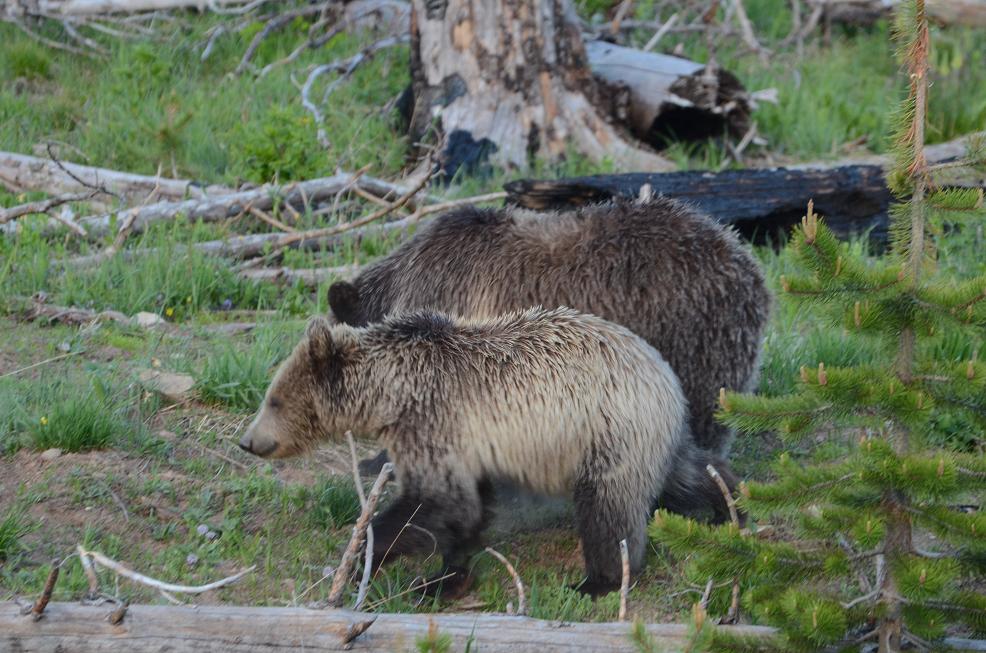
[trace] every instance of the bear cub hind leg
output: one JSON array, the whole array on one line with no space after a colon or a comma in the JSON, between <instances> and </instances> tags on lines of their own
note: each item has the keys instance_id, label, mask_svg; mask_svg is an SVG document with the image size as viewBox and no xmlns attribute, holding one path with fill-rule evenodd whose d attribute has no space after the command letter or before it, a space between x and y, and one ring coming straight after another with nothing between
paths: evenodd
<instances>
[{"instance_id":1,"label":"bear cub hind leg","mask_svg":"<svg viewBox=\"0 0 986 653\"><path fill-rule=\"evenodd\" d=\"M587 577L583 583L574 588L582 593L595 597L620 589L622 581L622 564L619 541L627 539L631 577L635 576L643 566L646 548L647 499L643 491L636 496L616 492L584 476L576 485L574 500L578 532L581 540Z\"/></svg>"}]
</instances>

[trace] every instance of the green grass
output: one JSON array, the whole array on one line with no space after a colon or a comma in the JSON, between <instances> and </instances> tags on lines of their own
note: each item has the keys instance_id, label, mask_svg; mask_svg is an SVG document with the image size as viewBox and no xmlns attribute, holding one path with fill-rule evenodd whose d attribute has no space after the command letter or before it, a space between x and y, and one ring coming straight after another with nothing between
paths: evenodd
<instances>
[{"instance_id":1,"label":"green grass","mask_svg":"<svg viewBox=\"0 0 986 653\"><path fill-rule=\"evenodd\" d=\"M112 445L129 447L136 451L150 452L155 445L141 419L142 406L129 389L118 384L114 373L96 368L83 375L71 372L61 378L46 379L0 379L0 450L9 453L25 447L38 451L54 448L67 452L78 452L106 448Z\"/></svg>"},{"instance_id":2,"label":"green grass","mask_svg":"<svg viewBox=\"0 0 986 653\"><path fill-rule=\"evenodd\" d=\"M247 348L231 342L223 342L205 358L204 365L196 376L196 388L201 398L207 401L220 403L237 410L255 411L262 401L276 365L290 352L300 335L292 330L277 329L268 327L256 334Z\"/></svg>"},{"instance_id":3,"label":"green grass","mask_svg":"<svg viewBox=\"0 0 986 653\"><path fill-rule=\"evenodd\" d=\"M17 509L10 509L0 522L0 562L7 560L9 558L21 548L21 539L29 530L29 526Z\"/></svg>"}]
</instances>

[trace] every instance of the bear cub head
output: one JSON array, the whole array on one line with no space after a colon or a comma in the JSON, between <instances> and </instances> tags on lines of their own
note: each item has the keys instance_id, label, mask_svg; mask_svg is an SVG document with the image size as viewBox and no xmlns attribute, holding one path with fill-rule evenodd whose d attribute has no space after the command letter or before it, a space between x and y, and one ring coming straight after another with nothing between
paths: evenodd
<instances>
[{"instance_id":1,"label":"bear cub head","mask_svg":"<svg viewBox=\"0 0 986 653\"><path fill-rule=\"evenodd\" d=\"M326 319L320 317L310 320L303 338L280 367L269 387L259 411L239 442L241 448L261 457L280 458L300 454L321 440L339 436L348 429L356 428L360 422L357 410L366 403L358 401L358 389L354 386L359 376L356 369L360 357L360 341L357 331L345 325L331 326Z\"/></svg>"}]
</instances>

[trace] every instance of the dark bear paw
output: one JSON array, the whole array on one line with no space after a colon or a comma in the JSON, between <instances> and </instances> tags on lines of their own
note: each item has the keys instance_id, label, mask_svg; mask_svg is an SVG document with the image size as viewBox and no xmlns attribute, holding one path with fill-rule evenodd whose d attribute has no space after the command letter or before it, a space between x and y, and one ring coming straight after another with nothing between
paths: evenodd
<instances>
[{"instance_id":1,"label":"dark bear paw","mask_svg":"<svg viewBox=\"0 0 986 653\"><path fill-rule=\"evenodd\" d=\"M382 450L374 457L361 460L358 465L358 470L361 476L370 476L374 477L379 475L384 465L390 461L386 450Z\"/></svg>"},{"instance_id":2,"label":"dark bear paw","mask_svg":"<svg viewBox=\"0 0 986 653\"><path fill-rule=\"evenodd\" d=\"M428 598L434 598L439 597L443 600L453 600L463 597L470 587L473 579L465 567L451 566L439 573L427 579L420 590L421 595Z\"/></svg>"},{"instance_id":3,"label":"dark bear paw","mask_svg":"<svg viewBox=\"0 0 986 653\"><path fill-rule=\"evenodd\" d=\"M594 599L612 592L619 590L620 585L604 581L587 579L579 583L570 586L570 588L584 595L587 595Z\"/></svg>"}]
</instances>

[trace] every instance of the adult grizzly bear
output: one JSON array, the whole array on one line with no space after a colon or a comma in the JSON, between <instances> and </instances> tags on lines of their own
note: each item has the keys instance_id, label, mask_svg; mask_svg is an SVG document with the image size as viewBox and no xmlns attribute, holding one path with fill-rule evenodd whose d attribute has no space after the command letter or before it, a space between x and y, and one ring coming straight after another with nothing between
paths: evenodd
<instances>
[{"instance_id":1,"label":"adult grizzly bear","mask_svg":"<svg viewBox=\"0 0 986 653\"><path fill-rule=\"evenodd\" d=\"M693 445L687 430L687 404L674 373L655 350L622 326L565 308L547 311L537 308L479 322L426 312L397 315L363 328L330 325L324 318L316 318L273 380L261 408L241 440L241 448L264 457L294 456L322 439L340 439L346 429L377 436L393 457L401 493L374 522L374 563L383 563L385 556L432 548L437 541L448 576L444 589L466 583L466 563L487 521L491 483L502 478L532 491L573 496L587 574L582 591L595 595L619 587L622 574L618 542L627 538L632 572L640 570L646 550L646 526L653 501L669 482L680 484L723 516L727 509L721 493L703 470L709 454ZM406 528L408 521L422 528Z\"/></svg>"},{"instance_id":2,"label":"adult grizzly bear","mask_svg":"<svg viewBox=\"0 0 986 653\"><path fill-rule=\"evenodd\" d=\"M648 202L617 201L554 213L536 213L524 210L463 208L444 214L390 254L366 267L353 282L335 282L328 291L328 302L337 321L356 326L378 321L392 312L426 309L473 317L488 317L533 306L568 306L628 327L660 352L678 376L689 404L691 433L698 445L720 455L727 454L733 433L714 419L720 388L751 392L757 381L762 334L768 319L770 296L757 261L732 230L677 202L660 196Z\"/></svg>"}]
</instances>

